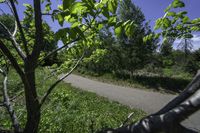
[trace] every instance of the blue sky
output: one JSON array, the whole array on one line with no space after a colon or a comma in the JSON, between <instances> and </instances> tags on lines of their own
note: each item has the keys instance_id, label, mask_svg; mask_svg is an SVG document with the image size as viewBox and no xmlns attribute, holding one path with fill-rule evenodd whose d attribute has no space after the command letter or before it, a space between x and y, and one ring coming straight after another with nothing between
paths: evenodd
<instances>
[{"instance_id":1,"label":"blue sky","mask_svg":"<svg viewBox=\"0 0 200 133\"><path fill-rule=\"evenodd\" d=\"M164 9L173 1L171 0L132 0L136 5L140 7L145 16L147 21L150 20L150 24L152 28L153 28L156 19L163 16L164 14ZM186 2L186 7L183 9L188 11L188 16L192 19L199 17L200 17L200 0L184 0L185 4ZM52 28L53 31L57 31L60 27L58 23L56 21L54 22L51 21L50 17L44 16L43 18L49 23ZM19 1L19 5L17 7L18 12L21 19L23 18L23 12L25 8L23 7L23 3L28 3L27 0L17 0ZM194 49L200 48L200 34L195 33L194 36L194 38L192 39L194 47ZM4 5L3 6L1 3L0 8L4 10L4 12L10 12L8 8ZM54 10L60 2L57 2L60 0L54 0L53 5ZM175 47L180 41L180 40L176 40L175 43ZM30 3L30 0L29 1Z\"/></svg>"},{"instance_id":2,"label":"blue sky","mask_svg":"<svg viewBox=\"0 0 200 133\"><path fill-rule=\"evenodd\" d=\"M164 12L164 9L173 1L171 0L132 0L136 5L140 7L144 14L146 18L146 20L150 20L151 21L150 24L152 28L153 28L156 19L163 16ZM190 19L199 18L200 16L200 0L182 0L185 2L186 6L184 9L184 10L188 11L188 15ZM193 49L197 49L200 48L200 34L198 33L194 33L194 37L190 40L192 40L193 47L194 45ZM177 40L173 43L175 43L174 48L180 43L180 40Z\"/></svg>"}]
</instances>

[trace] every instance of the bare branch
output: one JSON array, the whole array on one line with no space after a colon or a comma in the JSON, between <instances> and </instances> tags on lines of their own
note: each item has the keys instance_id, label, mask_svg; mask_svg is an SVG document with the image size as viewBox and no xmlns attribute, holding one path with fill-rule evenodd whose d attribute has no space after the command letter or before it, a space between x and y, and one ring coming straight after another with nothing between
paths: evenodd
<instances>
[{"instance_id":1,"label":"bare branch","mask_svg":"<svg viewBox=\"0 0 200 133\"><path fill-rule=\"evenodd\" d=\"M6 13L0 8L0 11L4 14Z\"/></svg>"},{"instance_id":2,"label":"bare branch","mask_svg":"<svg viewBox=\"0 0 200 133\"><path fill-rule=\"evenodd\" d=\"M10 101L13 101L21 95L23 94L24 90L23 90L19 92L18 91L18 95L17 93L14 97L10 98Z\"/></svg>"},{"instance_id":3,"label":"bare branch","mask_svg":"<svg viewBox=\"0 0 200 133\"><path fill-rule=\"evenodd\" d=\"M46 93L43 97L40 104L40 109L42 105L43 105L47 98L51 93L57 84L59 83L71 74L74 70L79 64L82 59L83 59L84 55L84 52L83 54L80 59L79 59L71 70L60 78L53 84L50 86Z\"/></svg>"},{"instance_id":4,"label":"bare branch","mask_svg":"<svg viewBox=\"0 0 200 133\"><path fill-rule=\"evenodd\" d=\"M39 61L38 65L42 63L42 62L50 57L55 54L59 51L63 49L64 48L69 48L69 46L68 45L75 42L79 40L79 37L77 37L77 38L73 40L58 48L51 52L41 60Z\"/></svg>"},{"instance_id":5,"label":"bare branch","mask_svg":"<svg viewBox=\"0 0 200 133\"><path fill-rule=\"evenodd\" d=\"M3 76L4 75L4 71L1 69L0 68L0 72Z\"/></svg>"},{"instance_id":6,"label":"bare branch","mask_svg":"<svg viewBox=\"0 0 200 133\"><path fill-rule=\"evenodd\" d=\"M3 85L3 89L2 89L4 101L4 105L6 108L10 116L14 129L15 132L20 132L20 128L19 123L17 119L17 117L13 108L10 102L10 99L8 95L7 88L7 74L1 70L2 75L3 73L4 78Z\"/></svg>"},{"instance_id":7,"label":"bare branch","mask_svg":"<svg viewBox=\"0 0 200 133\"><path fill-rule=\"evenodd\" d=\"M16 37L12 37L12 44L21 58L24 60L25 60L26 56L20 47L20 44L18 44L15 38Z\"/></svg>"},{"instance_id":8,"label":"bare branch","mask_svg":"<svg viewBox=\"0 0 200 133\"><path fill-rule=\"evenodd\" d=\"M133 112L129 114L127 118L120 126L121 127L127 126L125 125L130 121L134 114L134 112Z\"/></svg>"},{"instance_id":9,"label":"bare branch","mask_svg":"<svg viewBox=\"0 0 200 133\"><path fill-rule=\"evenodd\" d=\"M11 33L9 29L1 22L0 23L1 27L2 25L2 29L3 27L5 31L6 30L9 35L12 42L12 44L15 49L19 55L23 60L25 59L25 55L21 49L20 46L15 39L16 38L12 35L14 34L15 34L15 32L12 34Z\"/></svg>"},{"instance_id":10,"label":"bare branch","mask_svg":"<svg viewBox=\"0 0 200 133\"><path fill-rule=\"evenodd\" d=\"M13 37L15 37L17 32L18 26L17 27L17 22L15 20L15 29L13 33L12 34Z\"/></svg>"},{"instance_id":11,"label":"bare branch","mask_svg":"<svg viewBox=\"0 0 200 133\"><path fill-rule=\"evenodd\" d=\"M15 29L12 35L14 37L16 35L18 26L17 25L17 21L15 19ZM15 17L14 12L10 4L8 4L10 3L6 1L8 0L5 0L6 5L7 4L11 11L13 15L13 17L14 15Z\"/></svg>"},{"instance_id":12,"label":"bare branch","mask_svg":"<svg viewBox=\"0 0 200 133\"><path fill-rule=\"evenodd\" d=\"M55 14L51 13L42 13L42 15L47 16L51 16Z\"/></svg>"},{"instance_id":13,"label":"bare branch","mask_svg":"<svg viewBox=\"0 0 200 133\"><path fill-rule=\"evenodd\" d=\"M12 34L11 33L9 29L0 21L0 24L4 30L6 30L10 37L11 37Z\"/></svg>"},{"instance_id":14,"label":"bare branch","mask_svg":"<svg viewBox=\"0 0 200 133\"><path fill-rule=\"evenodd\" d=\"M25 37L24 32L22 28L18 14L16 8L15 4L13 0L8 0L10 1L10 5L9 3L7 3L13 13L13 15L14 15L18 26L22 41L23 42L26 54L29 55L29 49L28 51L27 41Z\"/></svg>"}]
</instances>

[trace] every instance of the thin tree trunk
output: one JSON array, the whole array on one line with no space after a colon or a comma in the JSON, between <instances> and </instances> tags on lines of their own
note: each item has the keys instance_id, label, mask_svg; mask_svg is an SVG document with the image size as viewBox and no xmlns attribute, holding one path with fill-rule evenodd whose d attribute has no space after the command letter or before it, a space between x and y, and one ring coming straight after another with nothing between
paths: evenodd
<instances>
[{"instance_id":1,"label":"thin tree trunk","mask_svg":"<svg viewBox=\"0 0 200 133\"><path fill-rule=\"evenodd\" d=\"M40 120L40 113L39 102L36 89L35 80L35 69L32 67L34 66L33 64L28 62L28 63L25 64L25 75L29 83L25 84L25 93L27 113L27 121L25 126L24 133L37 133L38 131L39 124Z\"/></svg>"}]
</instances>

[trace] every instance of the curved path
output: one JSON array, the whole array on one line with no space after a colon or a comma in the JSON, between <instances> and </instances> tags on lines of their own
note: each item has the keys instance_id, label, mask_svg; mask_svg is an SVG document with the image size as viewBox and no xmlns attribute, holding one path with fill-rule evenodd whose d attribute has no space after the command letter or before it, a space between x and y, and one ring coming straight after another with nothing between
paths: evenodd
<instances>
[{"instance_id":1,"label":"curved path","mask_svg":"<svg viewBox=\"0 0 200 133\"><path fill-rule=\"evenodd\" d=\"M126 87L118 86L110 84L100 82L89 79L76 75L71 74L71 75L67 77L64 81L68 83L71 83L71 85L87 91L93 92L99 95L128 106L132 108L137 108L142 110L148 113L148 114L153 113L154 113L160 109L167 103L176 96L174 95L167 94L163 94L156 92L148 91L137 89ZM199 111L190 118L183 123L183 124L188 126L187 127L195 128L199 130L200 130L200 111Z\"/></svg>"}]
</instances>

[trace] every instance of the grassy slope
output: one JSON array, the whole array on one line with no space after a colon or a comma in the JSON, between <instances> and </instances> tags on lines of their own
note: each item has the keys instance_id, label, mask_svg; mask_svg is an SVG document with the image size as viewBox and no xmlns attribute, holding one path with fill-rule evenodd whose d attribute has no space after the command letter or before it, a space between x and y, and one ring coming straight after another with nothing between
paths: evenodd
<instances>
[{"instance_id":1,"label":"grassy slope","mask_svg":"<svg viewBox=\"0 0 200 133\"><path fill-rule=\"evenodd\" d=\"M62 83L57 86L55 90L49 98L45 105L42 109L42 115L40 127L40 132L50 132L54 133L54 132L77 133L88 133L92 130L96 131L104 127L116 127L120 125L122 121L126 118L129 113L134 112L134 120L138 120L146 114L144 112L139 110L131 109L118 103L110 101L97 95L93 93L81 91L80 89L74 88L68 84L62 82ZM38 75L37 84L39 91L40 97L44 93L47 87L55 81L55 77L44 81L44 75L49 73L44 69L38 71L37 74ZM15 105L15 109L17 110L17 114L21 121L21 124L24 125L25 116L25 112L23 106L24 102L23 99L23 95L16 99L17 103ZM16 74L16 73L12 71L9 77L9 88L15 92L19 92L22 87L19 83L19 79ZM10 126L10 123L8 121L8 117L1 107L0 110L1 111L0 118L0 126L5 128ZM13 93L10 91L11 95Z\"/></svg>"}]
</instances>

